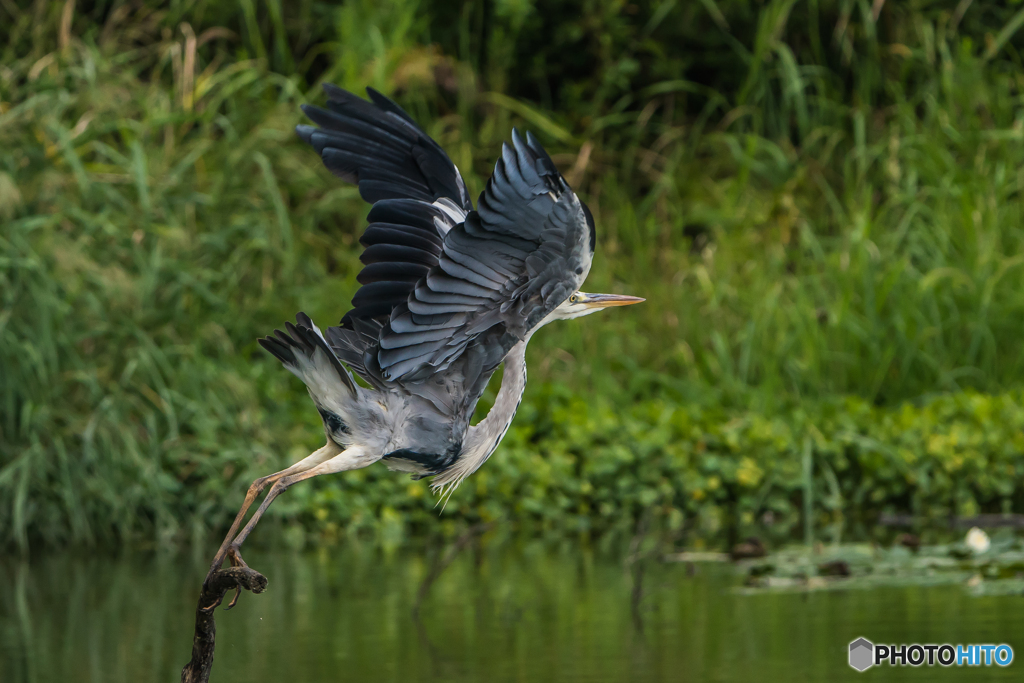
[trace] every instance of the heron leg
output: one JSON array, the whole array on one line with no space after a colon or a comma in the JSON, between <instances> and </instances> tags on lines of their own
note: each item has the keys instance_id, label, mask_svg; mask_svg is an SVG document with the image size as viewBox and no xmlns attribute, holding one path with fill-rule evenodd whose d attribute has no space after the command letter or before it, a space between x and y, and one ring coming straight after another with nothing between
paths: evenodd
<instances>
[{"instance_id":1,"label":"heron leg","mask_svg":"<svg viewBox=\"0 0 1024 683\"><path fill-rule=\"evenodd\" d=\"M322 448L284 470L255 480L248 489L244 502L216 554L207 575L206 580L222 565L228 553L229 546L251 505L267 486L276 482L284 477L306 471L336 456L340 449L336 444L330 442Z\"/></svg>"},{"instance_id":2,"label":"heron leg","mask_svg":"<svg viewBox=\"0 0 1024 683\"><path fill-rule=\"evenodd\" d=\"M357 449L349 449L330 459L304 471L284 476L278 479L273 485L264 500L245 526L228 548L228 555L241 561L239 551L240 547L254 528L275 498L294 484L320 475L340 472L365 467L380 459L380 456L369 456Z\"/></svg>"}]
</instances>

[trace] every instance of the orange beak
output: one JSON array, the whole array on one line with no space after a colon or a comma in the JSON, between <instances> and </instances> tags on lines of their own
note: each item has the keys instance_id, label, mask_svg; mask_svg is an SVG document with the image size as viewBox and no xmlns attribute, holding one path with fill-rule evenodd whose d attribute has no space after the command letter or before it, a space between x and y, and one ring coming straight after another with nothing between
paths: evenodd
<instances>
[{"instance_id":1,"label":"orange beak","mask_svg":"<svg viewBox=\"0 0 1024 683\"><path fill-rule=\"evenodd\" d=\"M603 308L617 306L625 306L640 303L645 301L645 299L637 297L625 295L605 294L586 294L582 301L577 302L589 308Z\"/></svg>"}]
</instances>

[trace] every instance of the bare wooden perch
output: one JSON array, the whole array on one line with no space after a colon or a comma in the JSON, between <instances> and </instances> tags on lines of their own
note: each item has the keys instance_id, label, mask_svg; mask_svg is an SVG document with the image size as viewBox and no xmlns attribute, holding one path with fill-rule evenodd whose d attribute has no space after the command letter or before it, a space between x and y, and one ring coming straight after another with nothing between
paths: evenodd
<instances>
[{"instance_id":1,"label":"bare wooden perch","mask_svg":"<svg viewBox=\"0 0 1024 683\"><path fill-rule=\"evenodd\" d=\"M243 588L257 594L262 592L267 587L267 580L262 574L248 567L230 567L220 569L213 574L208 582L204 583L197 605L192 657L182 670L181 683L208 683L214 657L216 625L213 611L221 603L226 592L233 588L240 592ZM234 604L234 599L229 607Z\"/></svg>"}]
</instances>

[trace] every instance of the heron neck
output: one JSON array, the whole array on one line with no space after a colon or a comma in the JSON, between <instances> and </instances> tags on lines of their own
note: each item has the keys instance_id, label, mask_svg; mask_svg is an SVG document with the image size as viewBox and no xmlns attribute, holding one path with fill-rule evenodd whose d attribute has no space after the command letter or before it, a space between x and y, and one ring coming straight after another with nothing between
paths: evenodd
<instances>
[{"instance_id":1,"label":"heron neck","mask_svg":"<svg viewBox=\"0 0 1024 683\"><path fill-rule=\"evenodd\" d=\"M526 340L516 343L505 357L502 381L493 406L486 417L470 430L469 437L475 441L479 439L480 445L488 448L487 456L495 449L513 420L525 390L527 375L525 359ZM466 444L472 448L476 444Z\"/></svg>"},{"instance_id":2,"label":"heron neck","mask_svg":"<svg viewBox=\"0 0 1024 683\"><path fill-rule=\"evenodd\" d=\"M528 338L516 344L505 357L502 381L493 406L486 417L476 425L470 427L466 435L460 456L453 465L436 476L431 483L432 489L450 492L465 478L477 470L495 450L507 431L514 417L525 389L526 379L525 349Z\"/></svg>"},{"instance_id":3,"label":"heron neck","mask_svg":"<svg viewBox=\"0 0 1024 683\"><path fill-rule=\"evenodd\" d=\"M528 340L524 340L512 347L504 360L504 370L501 385L492 408L486 417L475 426L469 427L460 456L452 466L433 479L431 488L450 491L465 478L477 470L495 450L511 424L525 389L526 379L525 348Z\"/></svg>"}]
</instances>

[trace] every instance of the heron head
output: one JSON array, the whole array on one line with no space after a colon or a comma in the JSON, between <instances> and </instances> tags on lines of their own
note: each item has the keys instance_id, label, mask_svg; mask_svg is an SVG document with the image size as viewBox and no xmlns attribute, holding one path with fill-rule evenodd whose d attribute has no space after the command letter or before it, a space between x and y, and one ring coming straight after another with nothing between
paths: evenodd
<instances>
[{"instance_id":1,"label":"heron head","mask_svg":"<svg viewBox=\"0 0 1024 683\"><path fill-rule=\"evenodd\" d=\"M631 305L645 301L645 299L626 295L604 294L592 294L578 291L562 302L555 311L556 319L571 319L581 317L609 307Z\"/></svg>"}]
</instances>

